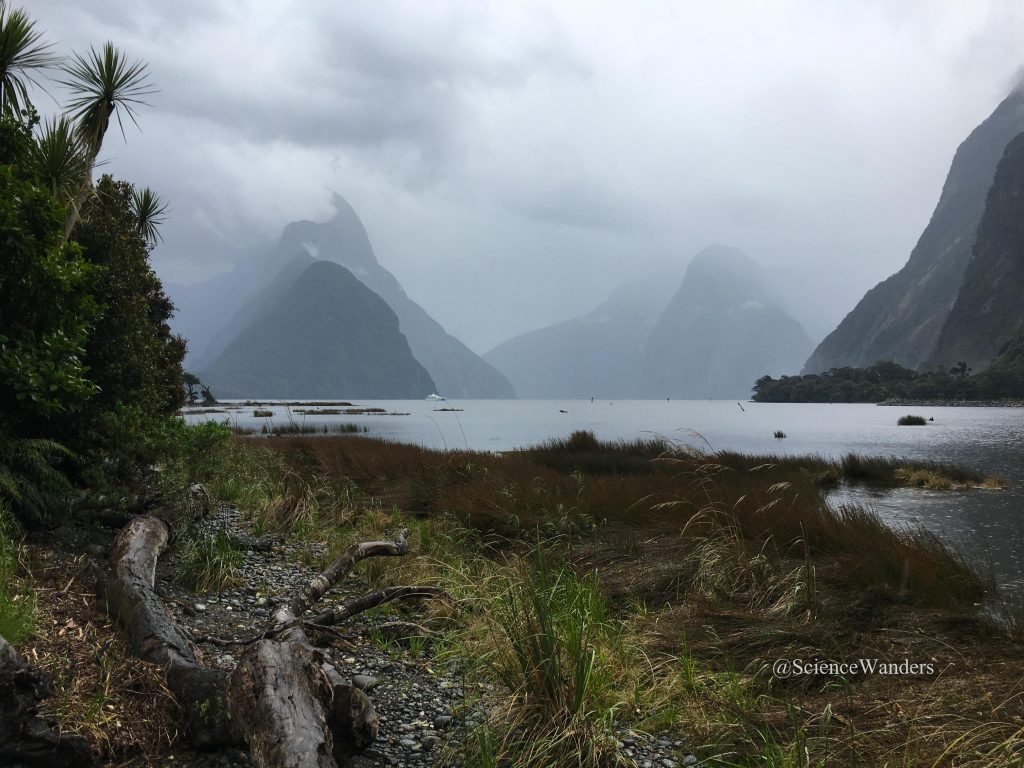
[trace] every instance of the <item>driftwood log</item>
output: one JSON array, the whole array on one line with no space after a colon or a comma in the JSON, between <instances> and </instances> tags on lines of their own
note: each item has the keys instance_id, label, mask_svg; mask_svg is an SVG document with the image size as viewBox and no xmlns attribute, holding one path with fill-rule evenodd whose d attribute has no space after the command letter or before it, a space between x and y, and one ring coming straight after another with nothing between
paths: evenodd
<instances>
[{"instance_id":1,"label":"driftwood log","mask_svg":"<svg viewBox=\"0 0 1024 768\"><path fill-rule=\"evenodd\" d=\"M54 768L72 768L78 766L90 766L94 764L88 743L80 736L62 733L45 722L38 714L39 703L53 693L52 681L45 672L24 662L16 651L4 638L0 636L0 765Z\"/></svg>"},{"instance_id":2,"label":"driftwood log","mask_svg":"<svg viewBox=\"0 0 1024 768\"><path fill-rule=\"evenodd\" d=\"M303 629L303 618L321 598L361 560L372 557L404 555L408 550L405 530L393 541L354 543L301 591L277 610L265 630L252 638L226 642L247 646L231 673L205 666L154 590L156 563L171 537L170 523L150 514L133 520L118 534L112 553L112 576L102 588L109 612L129 636L133 653L164 668L168 685L185 714L187 736L196 747L247 746L254 763L262 768L337 768L371 744L378 735L378 717L368 696L350 684L308 639ZM438 594L432 588L414 587L387 594L387 599ZM374 597L364 603L367 608L388 600ZM349 604L349 610L341 612L346 618L360 612Z\"/></svg>"}]
</instances>

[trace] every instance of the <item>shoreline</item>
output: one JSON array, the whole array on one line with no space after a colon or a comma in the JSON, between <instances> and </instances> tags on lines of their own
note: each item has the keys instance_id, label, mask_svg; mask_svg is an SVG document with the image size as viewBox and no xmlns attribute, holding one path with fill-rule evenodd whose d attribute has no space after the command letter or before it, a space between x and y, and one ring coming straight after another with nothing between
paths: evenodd
<instances>
[{"instance_id":1,"label":"shoreline","mask_svg":"<svg viewBox=\"0 0 1024 768\"><path fill-rule=\"evenodd\" d=\"M995 400L957 400L935 399L890 398L875 404L879 406L898 407L968 407L1005 408L1024 408L1024 399L1010 398Z\"/></svg>"}]
</instances>

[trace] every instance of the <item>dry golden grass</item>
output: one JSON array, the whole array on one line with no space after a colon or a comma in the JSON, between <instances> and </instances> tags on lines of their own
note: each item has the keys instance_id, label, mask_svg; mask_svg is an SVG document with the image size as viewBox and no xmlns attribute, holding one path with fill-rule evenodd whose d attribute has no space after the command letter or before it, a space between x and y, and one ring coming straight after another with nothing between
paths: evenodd
<instances>
[{"instance_id":1,"label":"dry golden grass","mask_svg":"<svg viewBox=\"0 0 1024 768\"><path fill-rule=\"evenodd\" d=\"M170 692L165 687L161 669L133 658L124 636L95 603L94 588L97 572L94 561L85 557L63 555L45 547L28 547L28 562L38 607L35 633L18 648L25 658L52 675L56 694L44 703L43 715L56 721L63 730L81 734L89 741L96 756L112 763L132 759L151 762L175 741L179 726L179 712Z\"/></svg>"},{"instance_id":2,"label":"dry golden grass","mask_svg":"<svg viewBox=\"0 0 1024 768\"><path fill-rule=\"evenodd\" d=\"M524 587L523 569L541 540L553 561L595 579L608 611L600 631L586 641L595 658L595 711L614 711L619 720L640 728L684 732L707 765L999 768L1024 764L1024 646L1001 631L977 607L992 586L942 541L921 530L894 530L860 508L829 508L820 490L826 475L906 483L896 474L906 469L979 485L979 476L951 468L847 457L841 464L810 457L792 459L675 452L648 443L602 449L583 440L563 451L559 445L498 456L466 451L443 452L361 438L275 441L274 447L297 479L277 522L307 521L309 534L327 539L334 548L410 524L414 556L365 569L373 583L428 583L445 587L461 608L458 629L449 635L448 651L484 663L474 674L497 674L486 663L508 652L517 624L499 620L502 597ZM569 730L544 732L528 712L537 700L508 682L512 694L474 737L480 765L501 754L514 765L535 765L575 743ZM775 658L912 660L934 663L935 675L775 680L767 667ZM595 723L574 722L572 733L602 733ZM534 745L515 758L526 727ZM436 605L442 619L452 621L449 605Z\"/></svg>"}]
</instances>

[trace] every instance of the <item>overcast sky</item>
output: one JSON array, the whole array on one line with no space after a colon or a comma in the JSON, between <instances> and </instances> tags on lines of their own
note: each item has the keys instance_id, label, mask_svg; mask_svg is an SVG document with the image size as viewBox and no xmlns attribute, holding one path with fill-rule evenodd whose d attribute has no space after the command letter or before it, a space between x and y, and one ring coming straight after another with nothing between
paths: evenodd
<instances>
[{"instance_id":1,"label":"overcast sky","mask_svg":"<svg viewBox=\"0 0 1024 768\"><path fill-rule=\"evenodd\" d=\"M109 134L103 150L108 172L161 191L173 207L153 262L164 279L188 283L229 268L291 219L328 217L331 188L346 197L361 215L381 263L450 331L481 353L514 334L587 311L617 285L639 274L681 269L695 252L712 241L738 246L767 267L786 270L804 300L795 311L815 336L835 325L869 287L901 267L933 209L955 148L1008 92L1023 62L1024 5L1014 0L661 2L289 1L198 0L13 0L28 9L62 53L110 40L150 65L157 92L126 139Z\"/></svg>"}]
</instances>

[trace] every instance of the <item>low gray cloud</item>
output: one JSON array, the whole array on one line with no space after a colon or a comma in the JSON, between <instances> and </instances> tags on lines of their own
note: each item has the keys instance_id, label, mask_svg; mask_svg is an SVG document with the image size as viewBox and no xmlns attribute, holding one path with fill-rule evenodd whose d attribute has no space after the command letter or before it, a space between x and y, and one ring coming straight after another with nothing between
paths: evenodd
<instances>
[{"instance_id":1,"label":"low gray cloud","mask_svg":"<svg viewBox=\"0 0 1024 768\"><path fill-rule=\"evenodd\" d=\"M793 300L814 329L836 323L866 289L901 266L931 212L956 145L994 108L1019 70L1024 8L1004 0L959 4L789 0L764 4L651 2L632 7L612 2L519 3L393 0L370 3L201 1L34 0L24 4L63 52L113 39L133 56L147 60L159 91L140 115L141 130L106 144L107 170L164 192L173 209L154 259L159 271L176 282L195 281L247 258L289 220L329 215L331 188L349 199L366 223L380 260L430 312L476 349L486 349L512 334L585 311L635 273L675 270L710 241L734 244L779 274L798 274Z\"/></svg>"}]
</instances>

